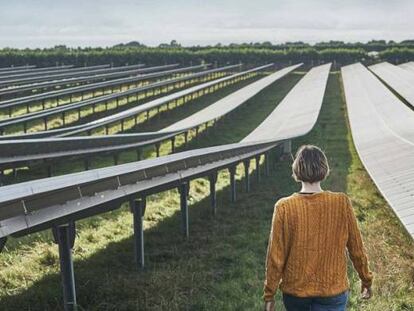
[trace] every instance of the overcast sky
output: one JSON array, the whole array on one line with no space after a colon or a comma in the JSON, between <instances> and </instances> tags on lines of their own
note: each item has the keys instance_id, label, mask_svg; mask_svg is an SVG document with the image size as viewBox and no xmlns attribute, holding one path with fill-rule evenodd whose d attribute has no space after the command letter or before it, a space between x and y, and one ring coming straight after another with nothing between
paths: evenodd
<instances>
[{"instance_id":1,"label":"overcast sky","mask_svg":"<svg viewBox=\"0 0 414 311\"><path fill-rule=\"evenodd\" d=\"M148 45L155 45L175 39L184 45L253 42L270 41L274 43L280 43L288 41L303 41L311 43L330 40L339 40L352 42L359 41L365 42L372 39L382 39L400 41L406 39L414 39L414 0L203 0L73 0L67 1L53 0L0 0L0 47L47 47L62 44L74 47L81 46L110 46L121 42L138 41Z\"/></svg>"}]
</instances>

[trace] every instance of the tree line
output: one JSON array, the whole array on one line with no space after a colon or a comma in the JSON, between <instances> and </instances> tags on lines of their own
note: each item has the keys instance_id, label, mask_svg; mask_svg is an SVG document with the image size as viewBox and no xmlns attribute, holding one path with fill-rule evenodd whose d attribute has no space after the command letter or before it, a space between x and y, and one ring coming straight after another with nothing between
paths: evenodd
<instances>
[{"instance_id":1,"label":"tree line","mask_svg":"<svg viewBox=\"0 0 414 311\"><path fill-rule=\"evenodd\" d=\"M194 64L202 62L213 63L219 65L240 62L251 66L266 63L273 62L281 66L301 62L308 66L331 62L337 67L359 61L367 63L371 63L380 59L399 63L414 59L414 40L408 40L398 43L379 40L366 43L345 43L341 41L330 41L311 45L301 42L296 42L273 45L269 42L237 44L206 46L183 47L174 39L170 44L161 44L157 47L148 47L136 41L107 48L71 48L64 46L56 46L52 48L38 49L16 49L8 48L0 49L0 67L23 65L28 64L35 65L39 67L60 64L72 64L76 66L94 65L107 63L116 66L129 64L144 63L148 65L158 64L177 63L184 65ZM372 50L378 53L371 54Z\"/></svg>"}]
</instances>

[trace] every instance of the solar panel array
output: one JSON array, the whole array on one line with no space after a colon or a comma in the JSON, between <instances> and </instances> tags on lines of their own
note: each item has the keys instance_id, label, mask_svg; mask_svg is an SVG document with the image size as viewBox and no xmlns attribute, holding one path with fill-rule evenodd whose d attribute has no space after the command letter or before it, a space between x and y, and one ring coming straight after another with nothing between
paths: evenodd
<instances>
[{"instance_id":1,"label":"solar panel array","mask_svg":"<svg viewBox=\"0 0 414 311\"><path fill-rule=\"evenodd\" d=\"M8 109L9 114L0 123L0 128L14 127L23 124L25 133L31 121L44 120L47 130L31 133L0 136L0 168L15 168L36 163L51 163L60 158L89 157L98 153L112 153L154 145L158 148L161 142L171 139L173 153L165 156L76 173L25 182L0 188L0 245L2 249L9 235L17 237L52 228L60 250L66 307L76 305L76 299L70 253L75 236L74 223L78 220L118 208L125 202L129 202L133 212L141 215L141 204L147 195L177 187L180 191L183 234L189 235L187 197L188 181L200 177L209 177L212 207L216 211L215 186L218 170L229 169L232 200L236 199L235 178L235 166L242 161L247 169L251 159L258 161L265 154L267 164L269 152L276 147L289 146L290 139L307 134L316 123L322 104L331 65L323 65L310 69L259 126L238 143L191 150L174 153L174 139L179 135L187 135L190 130L210 125L247 102L261 91L298 68L301 64L286 67L253 82L199 111L156 132L125 134L124 122L134 118L136 127L139 117L155 109L177 107L179 102L189 101L272 68L272 64L237 72L241 64L206 70L207 64L180 68L178 64L149 67L140 64L111 68L107 65L78 68L70 65L46 68L28 66L0 69L0 109ZM414 62L397 66L387 63L376 64L367 68L360 64L346 66L341 69L346 102L353 139L360 158L374 182L410 235L414 238L414 112L412 108L414 101ZM129 105L130 99L134 106L121 111L72 126L65 124L64 112L117 101L125 99ZM134 216L134 225L137 229L141 220L141 228L136 231L136 252L143 266L142 218ZM63 114L63 124L58 129L47 129L48 117ZM169 93L141 104L136 101L146 92L154 94ZM108 135L109 127L121 123L120 135ZM40 111L30 111L29 105L43 103ZM26 113L14 115L13 108L26 107ZM56 100L56 107L44 106L48 100ZM88 136L103 129L106 135ZM59 98L70 96L69 100L59 104ZM81 99L73 100L72 96L81 94ZM139 85L143 81L149 81L148 85ZM61 238L66 235L70 237L70 241ZM183 89L172 92L175 86ZM95 94L95 90L101 90L101 94ZM246 190L249 182L246 174ZM93 97L84 99L85 94ZM111 94L104 94L109 89Z\"/></svg>"},{"instance_id":2,"label":"solar panel array","mask_svg":"<svg viewBox=\"0 0 414 311\"><path fill-rule=\"evenodd\" d=\"M1 142L0 155L0 166L6 167L18 163L24 163L48 159L95 154L101 152L118 151L156 143L184 132L189 129L220 117L228 113L231 109L223 109L222 99L186 119L187 124L178 123L172 130L164 129L157 133L130 134L67 138L29 139L13 141L9 140ZM270 65L266 65L194 86L148 102L123 112L91 122L93 126L102 126L118 120L122 117L129 117L147 111L189 95L215 86L219 84L244 77L270 67ZM244 97L249 98L270 84L286 75L301 65L295 65L281 70L246 87L224 98L233 100L233 109L245 102L240 100L239 92L247 93ZM87 129L81 126L75 127L82 131L91 130L91 125L86 124ZM229 69L227 66L222 68L208 71L213 72ZM213 110L213 115L205 112ZM75 129L67 128L68 132Z\"/></svg>"},{"instance_id":3,"label":"solar panel array","mask_svg":"<svg viewBox=\"0 0 414 311\"><path fill-rule=\"evenodd\" d=\"M400 95L414 108L414 87L413 89L414 81L414 71L405 70L400 67L399 67L386 62L378 64L368 67L373 72L383 81L391 88Z\"/></svg>"},{"instance_id":4,"label":"solar panel array","mask_svg":"<svg viewBox=\"0 0 414 311\"><path fill-rule=\"evenodd\" d=\"M353 139L360 158L375 184L394 211L410 235L414 238L414 168L413 164L414 156L414 113L371 73L362 64L355 64L341 68L346 100Z\"/></svg>"},{"instance_id":5,"label":"solar panel array","mask_svg":"<svg viewBox=\"0 0 414 311\"><path fill-rule=\"evenodd\" d=\"M17 237L52 228L60 252L65 308L69 309L76 305L76 300L71 253L75 237L75 221L114 209L129 201L134 217L136 255L143 267L142 208L148 195L173 188L179 188L183 234L189 236L187 194L189 180L201 177L209 177L212 208L216 212L215 187L218 170L229 169L232 200L236 199L235 166L243 162L247 171L251 159L258 161L264 155L268 164L269 152L278 147L288 147L291 140L306 134L314 127L319 115L329 75L331 63L311 68L259 126L238 143L190 150L174 153L174 139L179 135L185 135L185 141L190 130L209 126L247 102L260 92L298 68L303 64L286 67L260 78L189 116L154 132L125 134L124 122L128 122L139 129L138 119L146 114L146 122L151 110L169 109L242 80L248 79L264 71L272 70L273 63L241 71L241 64L208 69L209 64L184 67L174 64L150 67L139 65L112 67L104 65L77 68L70 65L42 68L31 66L0 68L0 111L8 111L0 123L1 132L23 125L26 133L32 121L43 120L45 131L0 136L0 169L53 163L59 159L84 157L87 163L91 156L102 153L116 155L122 151L133 149L140 151L143 146L155 145L157 149L162 141L171 140L173 153L165 156L91 170L71 174L41 179L0 187L0 250L9 236ZM414 94L414 61L396 66L385 62L367 68L358 63L341 68L344 90L352 136L358 153L370 176L409 234L414 237ZM107 108L103 117L95 114L95 106L116 102L116 110L120 101L125 99L128 106L122 111L111 113ZM65 124L65 112L79 111L78 125ZM92 121L83 121L79 116L83 107L93 107ZM63 116L60 128L48 129L48 117ZM109 135L109 128L121 124L119 134ZM29 105L42 105L38 111L30 111ZM25 106L25 112L15 116L15 110ZM55 106L44 105L49 101L55 101ZM139 102L142 94L146 99L144 103ZM246 173L246 190L250 180ZM146 96L159 96L153 100Z\"/></svg>"},{"instance_id":6,"label":"solar panel array","mask_svg":"<svg viewBox=\"0 0 414 311\"><path fill-rule=\"evenodd\" d=\"M134 214L134 226L138 229L142 205L148 195L173 188L179 188L183 230L184 236L189 234L187 197L188 181L200 177L209 177L212 207L216 211L215 186L218 170L228 169L230 173L230 184L232 199L236 199L235 166L239 163L249 164L251 159L259 160L264 154L267 164L269 152L277 147L288 146L291 139L307 134L317 122L323 99L331 65L327 64L310 69L259 126L238 143L184 151L160 157L76 173L25 182L0 188L0 245L4 246L7 236L17 237L53 227L62 254L68 255L74 238L74 223L80 219L118 208L128 201ZM0 125L34 116L44 117L95 103L100 104L125 96L136 95L143 91L198 77L194 85L187 85L182 89L124 110L77 125L18 135L1 136L0 163L3 168L68 157L78 157L101 153L115 153L129 149L137 149L171 139L173 147L175 137L205 125L210 125L247 102L262 90L298 68L302 64L286 67L253 82L199 111L156 132L94 136L85 136L103 129L108 133L108 127L120 123L122 133L124 121L134 119L151 110L178 105L180 101L188 101L240 80L249 78L261 71L270 71L272 64L237 72L239 64L197 72L191 71L205 69L203 65L172 69L178 65L173 63L169 69L159 66L153 74L138 76L136 71L129 73L132 77L110 80L119 76L99 75L104 82L73 86L77 83L100 81L91 75L89 80L73 78L60 81L48 81L14 88L19 94L51 88L61 83L66 89L33 95L28 97L0 101L0 106L34 100L49 99L84 91L88 93L96 89L138 82L142 77L163 78L170 74L187 73L181 76L153 82L148 85L135 86L130 90L122 90L58 106L5 119ZM414 82L413 62L395 66L385 62L367 68L359 63L341 68L345 96L353 139L360 158L374 182L410 235L414 237L414 122L414 112L409 104L414 102L411 86ZM62 273L63 283L74 287L73 270L70 266L70 256L63 256L60 263L73 275ZM143 265L142 225L135 233L136 251ZM18 68L13 73L22 77L43 77L41 71L32 76L23 73L38 69ZM206 80L200 79L208 73L221 73ZM62 233L73 237L71 242L61 240ZM0 69L0 76L12 75L10 71ZM66 304L77 304L73 297L72 301L65 300Z\"/></svg>"},{"instance_id":7,"label":"solar panel array","mask_svg":"<svg viewBox=\"0 0 414 311\"><path fill-rule=\"evenodd\" d=\"M277 131L267 142L255 141L245 141L235 144L186 151L154 159L150 159L132 163L22 183L0 188L0 237L11 235L20 235L39 230L61 223L81 218L105 211L105 204L111 209L119 206L119 200L123 201L128 200L129 196L145 191L146 194L180 184L184 180L207 174L213 170L230 165L266 152L286 140L305 134L312 128L316 121L322 101L330 68L330 64L312 69L290 92L286 98L263 124L267 127L275 121L275 114L282 118L286 116L295 119L296 126L292 128L292 136L288 136L288 131ZM305 93L308 101L310 115L301 114L297 109L298 94L311 89L316 90ZM231 96L231 101L237 101L241 104L258 92L247 86L243 91ZM256 86L263 88L280 78L281 73L279 72L256 82ZM278 111L288 113L287 115L277 114Z\"/></svg>"},{"instance_id":8,"label":"solar panel array","mask_svg":"<svg viewBox=\"0 0 414 311\"><path fill-rule=\"evenodd\" d=\"M133 96L137 97L137 94L150 90L161 88L188 80L189 81L198 78L207 76L225 70L233 69L237 67L236 65L214 69L208 70L173 79L169 79L138 87L133 87L127 90L77 102L73 103L70 103L47 109L28 113L13 117L8 118L4 120L0 120L0 131L5 129L11 126L15 126L21 124L24 128L24 132L26 132L26 123L38 120L44 120L45 126L46 127L48 117L57 115L61 115L64 120L64 113L75 110L76 111L84 107L91 106L93 107L98 104L113 102L123 98L126 98L129 102L129 97ZM67 128L67 133L73 129ZM64 126L67 124L61 124Z\"/></svg>"}]
</instances>

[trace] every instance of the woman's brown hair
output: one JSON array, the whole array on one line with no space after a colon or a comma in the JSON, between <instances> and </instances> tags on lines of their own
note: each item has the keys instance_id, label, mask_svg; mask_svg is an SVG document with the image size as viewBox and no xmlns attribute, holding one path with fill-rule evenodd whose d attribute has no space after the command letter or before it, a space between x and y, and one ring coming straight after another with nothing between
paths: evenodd
<instances>
[{"instance_id":1,"label":"woman's brown hair","mask_svg":"<svg viewBox=\"0 0 414 311\"><path fill-rule=\"evenodd\" d=\"M312 145L302 145L297 151L294 161L292 165L292 175L295 180L299 182L299 181L312 183L321 181L325 179L329 174L329 167L326 155L324 153L319 147Z\"/></svg>"}]
</instances>

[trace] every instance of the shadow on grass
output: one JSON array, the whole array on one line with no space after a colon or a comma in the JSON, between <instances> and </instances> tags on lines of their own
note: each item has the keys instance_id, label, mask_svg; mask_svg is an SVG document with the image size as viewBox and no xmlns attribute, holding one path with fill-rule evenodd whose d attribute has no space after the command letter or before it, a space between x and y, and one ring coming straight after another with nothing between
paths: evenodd
<instances>
[{"instance_id":1,"label":"shadow on grass","mask_svg":"<svg viewBox=\"0 0 414 311\"><path fill-rule=\"evenodd\" d=\"M162 209L152 212L145 220L149 223L161 219L145 231L146 257L146 270L137 272L133 259L132 237L128 237L108 244L88 258L75 260L75 275L77 284L78 302L82 310L256 310L262 307L261 297L264 272L264 261L274 202L280 197L288 195L299 188L290 177L290 162L275 162L271 177L265 177L260 184L252 178L252 191L248 194L243 191L243 180L237 180L238 201L234 203L229 203L228 175L225 171L220 173L218 197L218 214L212 218L209 198L204 196L209 185L203 178L191 182L190 202L198 201L190 206L190 239L185 241L180 230L180 217L177 195L174 195L176 206L175 212L165 218ZM336 191L345 191L351 158L348 150L347 131L337 75L331 75L318 123L311 133L294 141L293 150L303 143L316 144L326 151L332 168L332 173L323 187ZM45 276L20 293L1 298L0 310L60 310L61 304L60 275L54 274ZM230 121L218 124L216 129L204 137L192 142L189 147L201 147L238 141L254 128L275 106L253 107L249 104L240 108ZM115 212L117 217L129 217L129 212L125 209ZM272 94L270 90L263 92L267 97ZM161 196L156 196L152 203L156 203ZM56 257L50 264L57 265ZM264 108L259 114L252 112ZM259 99L266 99L261 92Z\"/></svg>"}]
</instances>

